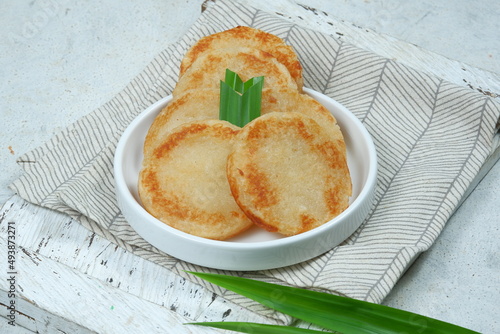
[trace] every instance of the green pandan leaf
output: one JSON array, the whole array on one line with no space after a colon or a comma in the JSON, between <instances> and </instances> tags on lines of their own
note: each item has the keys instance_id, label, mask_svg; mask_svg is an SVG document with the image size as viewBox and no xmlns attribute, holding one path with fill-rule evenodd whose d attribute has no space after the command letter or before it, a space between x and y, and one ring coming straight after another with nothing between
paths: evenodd
<instances>
[{"instance_id":1,"label":"green pandan leaf","mask_svg":"<svg viewBox=\"0 0 500 334\"><path fill-rule=\"evenodd\" d=\"M264 83L264 77L256 77L244 82L241 79L237 74L227 69L225 77L225 81L221 81L220 86L220 98L219 119L227 121L237 126L242 127L254 119L260 116L261 112L261 107L262 91Z\"/></svg>"},{"instance_id":2,"label":"green pandan leaf","mask_svg":"<svg viewBox=\"0 0 500 334\"><path fill-rule=\"evenodd\" d=\"M278 285L239 277L224 275L192 272L192 274L212 283L254 300L268 307L294 317L330 330L339 331L346 334L353 333L457 333L476 333L476 332L442 321L386 306L335 295L292 287Z\"/></svg>"},{"instance_id":3,"label":"green pandan leaf","mask_svg":"<svg viewBox=\"0 0 500 334\"><path fill-rule=\"evenodd\" d=\"M202 322L200 323L186 323L186 325L196 325L216 328L230 330L239 332L243 333L260 334L321 334L319 333L325 334L325 331L320 331L301 328L288 326L272 325L254 323L244 322Z\"/></svg>"}]
</instances>

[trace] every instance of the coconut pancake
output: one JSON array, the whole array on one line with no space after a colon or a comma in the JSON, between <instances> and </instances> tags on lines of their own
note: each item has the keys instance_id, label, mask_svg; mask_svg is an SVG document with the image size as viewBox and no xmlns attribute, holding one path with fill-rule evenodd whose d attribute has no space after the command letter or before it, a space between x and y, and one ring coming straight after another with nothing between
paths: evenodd
<instances>
[{"instance_id":1,"label":"coconut pancake","mask_svg":"<svg viewBox=\"0 0 500 334\"><path fill-rule=\"evenodd\" d=\"M345 143L340 139L333 138L327 130L310 117L296 112L267 113L247 124L236 136L233 150L227 160L227 175L232 194L240 207L253 222L269 231L278 232L287 236L298 234L312 229L329 221L347 208L351 190L351 181L346 159Z\"/></svg>"},{"instance_id":2,"label":"coconut pancake","mask_svg":"<svg viewBox=\"0 0 500 334\"><path fill-rule=\"evenodd\" d=\"M227 156L232 148L233 139L240 129L225 121L213 120L207 120L187 123L178 127L167 136L165 140L148 155L144 157L143 166L139 178L139 192L142 203L146 210L162 222L175 228L190 234L211 239L224 240L240 233L250 227L252 223L240 209L231 194L225 171Z\"/></svg>"},{"instance_id":3,"label":"coconut pancake","mask_svg":"<svg viewBox=\"0 0 500 334\"><path fill-rule=\"evenodd\" d=\"M335 140L343 141L343 136L335 118L328 109L309 95L288 89L273 89L267 94L263 92L262 106L263 114L275 111L282 112L297 112L312 118L321 126L325 128Z\"/></svg>"},{"instance_id":4,"label":"coconut pancake","mask_svg":"<svg viewBox=\"0 0 500 334\"><path fill-rule=\"evenodd\" d=\"M212 119L215 120L219 119L219 90L213 89L198 89L194 90L190 90L178 97L173 99L155 118L146 136L144 146L144 154L147 155L165 139L172 130L179 126L189 122Z\"/></svg>"},{"instance_id":5,"label":"coconut pancake","mask_svg":"<svg viewBox=\"0 0 500 334\"><path fill-rule=\"evenodd\" d=\"M213 50L199 55L186 72L180 77L172 94L175 98L190 89L209 88L219 89L220 85L220 81L225 79L226 68L238 74L244 82L254 77L264 76L264 87L286 88L298 90L296 83L285 66L270 54L261 50L243 47L232 47L223 49Z\"/></svg>"},{"instance_id":6,"label":"coconut pancake","mask_svg":"<svg viewBox=\"0 0 500 334\"><path fill-rule=\"evenodd\" d=\"M302 72L302 68L297 56L292 47L286 44L284 40L274 35L261 30L244 26L240 26L204 37L197 41L186 53L181 63L180 70L180 76L184 75L187 70L200 55L216 50L235 47L246 47L263 50L276 58L280 63L284 64L297 84L297 87L301 90L303 85Z\"/></svg>"}]
</instances>

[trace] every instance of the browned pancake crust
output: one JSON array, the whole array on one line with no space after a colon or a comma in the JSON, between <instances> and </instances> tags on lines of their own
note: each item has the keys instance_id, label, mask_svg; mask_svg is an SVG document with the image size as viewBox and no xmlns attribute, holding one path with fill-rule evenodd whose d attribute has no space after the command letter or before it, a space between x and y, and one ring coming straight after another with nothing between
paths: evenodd
<instances>
[{"instance_id":1,"label":"browned pancake crust","mask_svg":"<svg viewBox=\"0 0 500 334\"><path fill-rule=\"evenodd\" d=\"M277 59L280 63L284 64L297 84L297 87L301 90L303 85L302 72L302 68L297 56L292 47L286 44L284 40L274 35L261 30L244 26L239 26L234 28L204 37L197 41L188 51L182 61L180 69L180 76L182 76L198 57L203 54L215 50L238 46L241 47L248 47L262 50L270 54Z\"/></svg>"},{"instance_id":2,"label":"browned pancake crust","mask_svg":"<svg viewBox=\"0 0 500 334\"><path fill-rule=\"evenodd\" d=\"M347 208L351 190L351 182L346 159L345 143L341 140L333 138L327 131L311 118L299 113L287 112L285 113L270 113L254 120L243 128L236 137L233 152L228 156L227 175L232 193L239 206L254 223L268 230L290 236L310 230L329 221Z\"/></svg>"},{"instance_id":3,"label":"browned pancake crust","mask_svg":"<svg viewBox=\"0 0 500 334\"><path fill-rule=\"evenodd\" d=\"M225 79L225 74L227 68L239 75L244 82L254 77L264 76L264 88L272 87L279 88L285 88L297 90L297 86L286 67L270 54L261 50L242 47L232 47L228 48L215 50L202 54L197 58L186 72L179 79L172 93L174 97L179 96L191 89L210 88L215 89L219 89L220 85L220 81Z\"/></svg>"},{"instance_id":4,"label":"browned pancake crust","mask_svg":"<svg viewBox=\"0 0 500 334\"><path fill-rule=\"evenodd\" d=\"M144 146L144 154L149 155L153 148L159 145L173 129L188 122L212 119L219 119L219 90L213 89L198 89L194 90L190 90L178 97L173 99L158 115L154 120L146 136Z\"/></svg>"},{"instance_id":5,"label":"browned pancake crust","mask_svg":"<svg viewBox=\"0 0 500 334\"><path fill-rule=\"evenodd\" d=\"M144 208L155 217L166 224L190 234L211 239L224 240L236 235L250 227L252 223L240 209L231 194L225 171L227 156L232 148L232 140L240 129L227 122L216 120L209 120L187 123L175 129L149 155L145 156L139 178L139 194Z\"/></svg>"},{"instance_id":6,"label":"browned pancake crust","mask_svg":"<svg viewBox=\"0 0 500 334\"><path fill-rule=\"evenodd\" d=\"M263 114L275 111L280 112L297 112L312 118L321 126L325 128L335 140L343 141L343 136L338 125L336 120L332 114L320 103L307 94L300 93L294 90L286 89L270 89L270 92L263 92L262 106Z\"/></svg>"}]
</instances>

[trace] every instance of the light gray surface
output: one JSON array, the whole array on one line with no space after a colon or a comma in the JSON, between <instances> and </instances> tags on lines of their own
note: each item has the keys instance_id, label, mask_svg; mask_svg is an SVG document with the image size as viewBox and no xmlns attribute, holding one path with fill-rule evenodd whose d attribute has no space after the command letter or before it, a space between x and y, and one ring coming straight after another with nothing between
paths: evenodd
<instances>
[{"instance_id":1,"label":"light gray surface","mask_svg":"<svg viewBox=\"0 0 500 334\"><path fill-rule=\"evenodd\" d=\"M98 1L72 2L68 0L34 1L19 1L10 0L2 2L0 17L3 29L0 38L0 162L2 166L2 175L0 179L0 203L4 203L13 194L6 186L21 174L14 161L19 155L38 146L67 125L101 105L122 89L163 48L174 41L192 24L203 1L108 1L102 3ZM452 218L434 246L417 260L386 300L386 304L453 322L486 333L500 332L498 321L500 310L497 302L500 298L499 239L500 167L498 163ZM500 43L498 37L500 29L500 1L416 1L412 2L373 0L357 1L341 1L311 0L306 6L327 12L330 17L334 17L399 38L454 59L499 73L500 69ZM294 1L281 0L276 2L254 1L256 7L284 13Z\"/></svg>"},{"instance_id":2,"label":"light gray surface","mask_svg":"<svg viewBox=\"0 0 500 334\"><path fill-rule=\"evenodd\" d=\"M38 146L70 124L109 100L146 66L158 52L173 42L188 29L197 17L202 1L170 1L164 2L152 0L140 1L89 1L72 3L68 0L36 1L21 1L9 0L2 3L0 14L0 21L3 28L0 43L0 90L1 132L0 139L2 174L0 182L0 203L4 203L13 193L6 187L21 174L15 162L18 156Z\"/></svg>"},{"instance_id":3,"label":"light gray surface","mask_svg":"<svg viewBox=\"0 0 500 334\"><path fill-rule=\"evenodd\" d=\"M391 0L360 0L356 1L338 0L329 1L321 0L301 1L311 8L318 8L339 18L368 29L400 39L453 59L500 74L500 45L497 32L500 28L500 24L498 18L500 14L500 1L480 0L469 1L459 0L425 0L413 1Z\"/></svg>"},{"instance_id":4,"label":"light gray surface","mask_svg":"<svg viewBox=\"0 0 500 334\"><path fill-rule=\"evenodd\" d=\"M499 243L500 237L500 190L500 162L496 164L451 218L435 244L414 263L385 300L384 304L465 326L486 333L500 333L500 251Z\"/></svg>"}]
</instances>

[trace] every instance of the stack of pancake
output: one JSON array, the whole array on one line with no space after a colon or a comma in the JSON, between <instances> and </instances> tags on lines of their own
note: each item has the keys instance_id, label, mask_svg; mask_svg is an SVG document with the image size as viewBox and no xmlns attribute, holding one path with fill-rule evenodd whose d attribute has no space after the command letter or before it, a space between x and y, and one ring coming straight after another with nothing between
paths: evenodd
<instances>
[{"instance_id":1,"label":"stack of pancake","mask_svg":"<svg viewBox=\"0 0 500 334\"><path fill-rule=\"evenodd\" d=\"M194 44L182 60L179 79L173 93L173 99L157 116L150 128L145 141L143 166L139 179L139 192L142 203L146 210L162 222L187 233L201 237L218 240L226 240L241 233L255 224L267 230L289 236L304 232L326 223L346 209L351 193L351 181L346 159L346 149L343 137L335 119L326 108L302 91L303 84L301 65L292 47L276 36L257 29L241 26L205 37ZM219 86L227 68L237 73L243 81L259 76L264 76L261 116L241 128L219 119Z\"/></svg>"}]
</instances>

